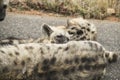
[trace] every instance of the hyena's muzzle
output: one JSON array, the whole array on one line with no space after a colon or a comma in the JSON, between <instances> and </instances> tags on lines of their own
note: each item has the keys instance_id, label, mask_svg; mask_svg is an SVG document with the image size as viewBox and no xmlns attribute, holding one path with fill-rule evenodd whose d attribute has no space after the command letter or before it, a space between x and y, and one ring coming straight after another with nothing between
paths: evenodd
<instances>
[{"instance_id":1,"label":"hyena's muzzle","mask_svg":"<svg viewBox=\"0 0 120 80\"><path fill-rule=\"evenodd\" d=\"M7 5L0 5L0 21L3 21L4 20L6 15L6 11Z\"/></svg>"}]
</instances>

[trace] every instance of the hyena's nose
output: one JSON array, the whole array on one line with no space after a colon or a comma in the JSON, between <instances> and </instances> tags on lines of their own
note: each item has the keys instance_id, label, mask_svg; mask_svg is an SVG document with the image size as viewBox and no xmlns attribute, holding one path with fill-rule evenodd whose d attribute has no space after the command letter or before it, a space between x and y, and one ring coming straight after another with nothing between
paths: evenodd
<instances>
[{"instance_id":1,"label":"hyena's nose","mask_svg":"<svg viewBox=\"0 0 120 80\"><path fill-rule=\"evenodd\" d=\"M55 36L57 37L55 38L58 43L65 43L69 41L70 40L66 37L62 35L57 35L59 36Z\"/></svg>"}]
</instances>

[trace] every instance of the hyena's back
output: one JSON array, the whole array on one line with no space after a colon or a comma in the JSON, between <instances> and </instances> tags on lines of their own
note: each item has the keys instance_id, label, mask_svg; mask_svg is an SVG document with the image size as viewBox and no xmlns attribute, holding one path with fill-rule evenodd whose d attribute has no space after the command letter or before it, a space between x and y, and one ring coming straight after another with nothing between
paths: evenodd
<instances>
[{"instance_id":1,"label":"hyena's back","mask_svg":"<svg viewBox=\"0 0 120 80\"><path fill-rule=\"evenodd\" d=\"M64 44L40 44L34 43L17 45L13 46L8 46L1 48L0 49L0 73L1 71L0 78L3 79L10 79L8 78L15 79L21 79L29 77L30 78L34 78L37 80L38 78L41 80L59 80L63 79L63 80L67 79L67 80L71 79L72 80L83 79L90 80L97 76L101 76L102 75L108 61L112 62L112 60L115 61L117 60L117 55L115 54L109 53L108 52L106 56L106 52L105 50L99 43L91 41L74 41Z\"/></svg>"}]
</instances>

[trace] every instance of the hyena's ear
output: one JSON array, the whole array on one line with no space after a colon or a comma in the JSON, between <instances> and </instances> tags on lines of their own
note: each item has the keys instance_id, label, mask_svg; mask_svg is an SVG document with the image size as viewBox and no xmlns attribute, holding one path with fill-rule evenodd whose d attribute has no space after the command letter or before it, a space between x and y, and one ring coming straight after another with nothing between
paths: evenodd
<instances>
[{"instance_id":1,"label":"hyena's ear","mask_svg":"<svg viewBox=\"0 0 120 80\"><path fill-rule=\"evenodd\" d=\"M53 31L51 27L52 26L48 26L50 25L44 23L44 25L43 23L41 27L42 29L41 28L42 32L41 30L42 34L47 34L45 35L50 36Z\"/></svg>"},{"instance_id":2,"label":"hyena's ear","mask_svg":"<svg viewBox=\"0 0 120 80\"><path fill-rule=\"evenodd\" d=\"M67 27L74 25L75 23L72 19L70 20L71 19L67 19Z\"/></svg>"}]
</instances>

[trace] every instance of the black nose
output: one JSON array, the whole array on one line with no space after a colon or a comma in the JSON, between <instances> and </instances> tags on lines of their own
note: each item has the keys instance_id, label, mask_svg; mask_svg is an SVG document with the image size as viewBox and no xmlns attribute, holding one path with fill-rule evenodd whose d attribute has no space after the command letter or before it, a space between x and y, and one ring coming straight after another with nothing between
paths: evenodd
<instances>
[{"instance_id":1,"label":"black nose","mask_svg":"<svg viewBox=\"0 0 120 80\"><path fill-rule=\"evenodd\" d=\"M59 36L55 36L57 37L55 38L58 43L65 43L69 41L69 39L65 36L61 35L57 35Z\"/></svg>"}]
</instances>

